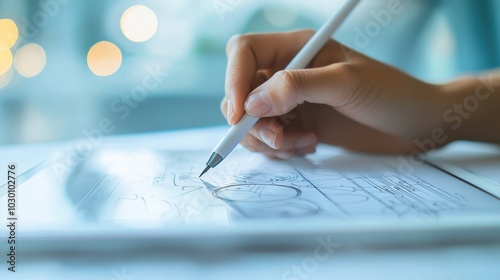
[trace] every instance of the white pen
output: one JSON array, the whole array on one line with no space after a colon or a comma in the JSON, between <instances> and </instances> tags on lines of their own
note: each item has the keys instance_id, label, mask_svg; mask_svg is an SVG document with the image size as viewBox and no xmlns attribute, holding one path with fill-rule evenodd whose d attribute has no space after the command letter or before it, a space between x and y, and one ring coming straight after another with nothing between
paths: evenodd
<instances>
[{"instance_id":1,"label":"white pen","mask_svg":"<svg viewBox=\"0 0 500 280\"><path fill-rule=\"evenodd\" d=\"M284 70L301 69L305 68L328 41L334 33L347 17L359 2L361 0L348 0L312 37L298 53ZM231 127L226 135L218 144L214 149L209 159L206 164L206 168L202 172L199 177L206 173L211 168L213 168L225 159L229 154L241 141L248 132L260 118L245 114L238 123Z\"/></svg>"}]
</instances>

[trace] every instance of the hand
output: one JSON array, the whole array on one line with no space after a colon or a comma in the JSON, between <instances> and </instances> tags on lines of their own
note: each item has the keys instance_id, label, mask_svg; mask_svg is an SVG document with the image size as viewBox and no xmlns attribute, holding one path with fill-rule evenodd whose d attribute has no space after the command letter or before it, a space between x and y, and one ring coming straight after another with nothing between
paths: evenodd
<instances>
[{"instance_id":1,"label":"hand","mask_svg":"<svg viewBox=\"0 0 500 280\"><path fill-rule=\"evenodd\" d=\"M405 74L398 70L355 52L334 41L330 40L312 61L307 69L282 71L313 34L313 31L297 31L288 33L260 34L252 34L233 37L227 45L228 62L225 88L226 94L221 104L222 112L230 124L236 124L245 112L261 118L242 141L243 145L253 151L261 152L269 156L286 159L296 154L313 153L318 142L339 146L358 151L382 153L408 153L415 150L414 140L429 133L433 128L442 124L442 113L446 103L439 93L439 86L426 84Z\"/></svg>"}]
</instances>

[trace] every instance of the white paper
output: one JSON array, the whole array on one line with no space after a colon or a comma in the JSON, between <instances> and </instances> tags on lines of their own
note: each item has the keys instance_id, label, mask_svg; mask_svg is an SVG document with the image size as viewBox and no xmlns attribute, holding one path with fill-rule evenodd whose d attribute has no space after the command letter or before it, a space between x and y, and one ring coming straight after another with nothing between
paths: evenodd
<instances>
[{"instance_id":1,"label":"white paper","mask_svg":"<svg viewBox=\"0 0 500 280\"><path fill-rule=\"evenodd\" d=\"M204 166L208 152L178 151L108 151L100 152L90 157L66 179L65 192L81 217L93 221L153 223L164 226L174 224L231 224L248 220L276 218L281 219L293 219L313 217L327 217L331 220L354 220L371 216L412 220L433 219L453 215L465 215L485 211L500 211L500 203L498 199L466 183L423 163L416 166L413 174L405 174L397 170L399 162L397 158L372 157L327 151L308 158L299 158L288 161L271 160L261 155L239 150L230 155L221 165L211 170L200 181L198 177Z\"/></svg>"}]
</instances>

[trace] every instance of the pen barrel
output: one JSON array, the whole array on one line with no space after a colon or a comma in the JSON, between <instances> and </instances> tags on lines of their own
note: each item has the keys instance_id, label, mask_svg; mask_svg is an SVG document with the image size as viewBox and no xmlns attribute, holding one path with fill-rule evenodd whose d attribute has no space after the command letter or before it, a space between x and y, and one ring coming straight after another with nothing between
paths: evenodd
<instances>
[{"instance_id":1,"label":"pen barrel","mask_svg":"<svg viewBox=\"0 0 500 280\"><path fill-rule=\"evenodd\" d=\"M361 0L349 0L338 10L313 36L299 52L295 57L288 65L285 69L288 70L305 68L331 37L333 33L342 23L359 2ZM212 152L224 158L238 145L248 132L255 124L259 118L244 114L241 120L230 129L225 137L218 144Z\"/></svg>"},{"instance_id":2,"label":"pen barrel","mask_svg":"<svg viewBox=\"0 0 500 280\"><path fill-rule=\"evenodd\" d=\"M361 0L348 0L335 14L330 17L327 21L311 38L297 54L287 66L284 70L303 69L307 67L307 66L329 40L334 32L335 32L359 2Z\"/></svg>"},{"instance_id":3,"label":"pen barrel","mask_svg":"<svg viewBox=\"0 0 500 280\"><path fill-rule=\"evenodd\" d=\"M212 152L217 153L224 158L237 146L248 132L255 124L260 118L252 116L251 115L245 114L242 118L238 123L231 127L227 134L218 144Z\"/></svg>"}]
</instances>

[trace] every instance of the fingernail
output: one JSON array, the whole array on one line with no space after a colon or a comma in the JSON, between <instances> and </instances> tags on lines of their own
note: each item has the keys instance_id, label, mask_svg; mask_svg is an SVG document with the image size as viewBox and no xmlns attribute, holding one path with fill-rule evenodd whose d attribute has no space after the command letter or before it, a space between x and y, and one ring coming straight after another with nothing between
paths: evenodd
<instances>
[{"instance_id":1,"label":"fingernail","mask_svg":"<svg viewBox=\"0 0 500 280\"><path fill-rule=\"evenodd\" d=\"M255 116L259 116L264 114L268 112L272 109L271 104L267 103L262 97L262 92L261 92L254 94L249 97L245 104L245 108L248 113Z\"/></svg>"},{"instance_id":2,"label":"fingernail","mask_svg":"<svg viewBox=\"0 0 500 280\"><path fill-rule=\"evenodd\" d=\"M275 154L275 156L281 159L290 159L292 157L292 153L287 151L280 151Z\"/></svg>"},{"instance_id":3,"label":"fingernail","mask_svg":"<svg viewBox=\"0 0 500 280\"><path fill-rule=\"evenodd\" d=\"M260 136L263 141L269 146L273 148L275 148L275 145L276 133L270 130L261 130L259 133Z\"/></svg>"},{"instance_id":4,"label":"fingernail","mask_svg":"<svg viewBox=\"0 0 500 280\"><path fill-rule=\"evenodd\" d=\"M232 105L231 99L228 99L227 104L227 120L229 124L233 124L232 120L234 115L234 109Z\"/></svg>"},{"instance_id":5,"label":"fingernail","mask_svg":"<svg viewBox=\"0 0 500 280\"><path fill-rule=\"evenodd\" d=\"M312 134L308 134L298 138L295 143L295 148L302 148L314 145L315 143L316 145L316 137Z\"/></svg>"}]
</instances>

